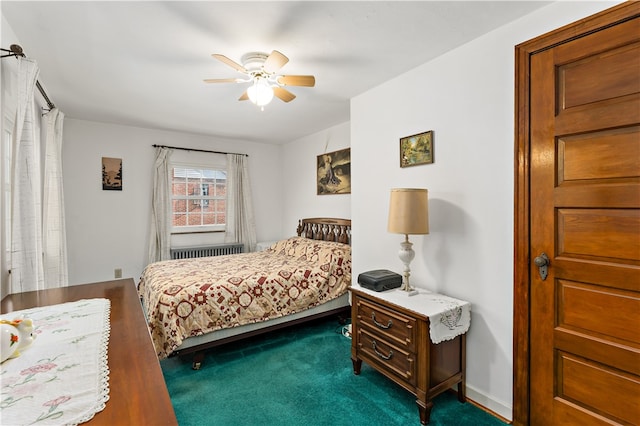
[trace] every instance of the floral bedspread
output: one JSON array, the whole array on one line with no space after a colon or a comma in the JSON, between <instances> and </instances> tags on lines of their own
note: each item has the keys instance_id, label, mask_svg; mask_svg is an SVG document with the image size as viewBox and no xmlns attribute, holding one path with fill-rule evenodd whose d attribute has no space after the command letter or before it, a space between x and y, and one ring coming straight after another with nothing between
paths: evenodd
<instances>
[{"instance_id":1,"label":"floral bedspread","mask_svg":"<svg viewBox=\"0 0 640 426\"><path fill-rule=\"evenodd\" d=\"M274 243L267 251L223 256L162 261L148 265L143 272L138 287L153 343L160 359L167 357L188 337L202 335L213 331L267 320L292 314L321 304L336 298L345 293L351 281L351 248L346 244L305 239L301 237L294 237Z\"/></svg>"}]
</instances>

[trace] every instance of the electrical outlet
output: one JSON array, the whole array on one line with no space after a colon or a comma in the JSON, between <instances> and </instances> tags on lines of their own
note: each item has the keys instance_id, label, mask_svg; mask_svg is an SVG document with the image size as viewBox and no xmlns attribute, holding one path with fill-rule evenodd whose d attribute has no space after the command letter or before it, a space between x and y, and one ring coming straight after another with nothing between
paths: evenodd
<instances>
[{"instance_id":1,"label":"electrical outlet","mask_svg":"<svg viewBox=\"0 0 640 426\"><path fill-rule=\"evenodd\" d=\"M120 268L116 268L114 271L114 277L117 278L122 278L122 269Z\"/></svg>"}]
</instances>

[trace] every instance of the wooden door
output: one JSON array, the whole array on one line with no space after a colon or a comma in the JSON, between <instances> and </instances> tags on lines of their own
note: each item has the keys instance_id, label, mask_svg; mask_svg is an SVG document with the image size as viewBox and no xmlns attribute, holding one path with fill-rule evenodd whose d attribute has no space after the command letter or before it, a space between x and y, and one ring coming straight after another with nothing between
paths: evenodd
<instances>
[{"instance_id":1,"label":"wooden door","mask_svg":"<svg viewBox=\"0 0 640 426\"><path fill-rule=\"evenodd\" d=\"M514 424L559 425L640 424L640 2L630 2L519 46L518 102L529 113L517 122L519 136L516 208L525 208L527 212L516 212L516 263L514 413Z\"/></svg>"}]
</instances>

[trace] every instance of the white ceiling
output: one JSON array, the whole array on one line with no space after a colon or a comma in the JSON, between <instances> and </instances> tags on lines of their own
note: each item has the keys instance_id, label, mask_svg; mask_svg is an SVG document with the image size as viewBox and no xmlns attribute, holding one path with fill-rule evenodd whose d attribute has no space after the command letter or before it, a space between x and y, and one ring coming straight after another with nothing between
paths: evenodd
<instances>
[{"instance_id":1,"label":"white ceiling","mask_svg":"<svg viewBox=\"0 0 640 426\"><path fill-rule=\"evenodd\" d=\"M70 118L122 124L278 144L288 142L349 120L351 98L456 47L549 3L540 1L389 1L340 1L261 1L255 2L187 1L104 1L39 2L2 0L1 10L27 56L36 60L40 68L40 81L52 101ZM233 69L211 57L211 53L220 53L238 62L244 53L252 51L272 52L275 48L291 59L280 71L284 74L311 74L316 76L316 87L287 87L298 97L288 104L276 99L262 111L248 101L237 101L247 84L205 84L202 79L243 77ZM17 40L1 40L1 47L6 49Z\"/></svg>"}]
</instances>

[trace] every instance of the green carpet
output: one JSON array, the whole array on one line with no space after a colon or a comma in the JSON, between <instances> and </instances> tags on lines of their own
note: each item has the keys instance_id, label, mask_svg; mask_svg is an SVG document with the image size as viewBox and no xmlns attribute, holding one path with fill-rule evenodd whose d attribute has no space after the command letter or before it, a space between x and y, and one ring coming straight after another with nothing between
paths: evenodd
<instances>
[{"instance_id":1,"label":"green carpet","mask_svg":"<svg viewBox=\"0 0 640 426\"><path fill-rule=\"evenodd\" d=\"M180 426L205 425L316 426L369 426L420 425L415 397L363 363L360 376L353 375L350 353L351 341L340 334L341 327L335 317L270 333L209 351L200 370L191 370L191 359L176 357L160 361L178 421ZM467 425L482 426L505 425L501 421L468 403L459 403L455 394L447 392L434 399L430 425L437 426Z\"/></svg>"}]
</instances>

